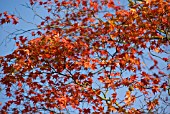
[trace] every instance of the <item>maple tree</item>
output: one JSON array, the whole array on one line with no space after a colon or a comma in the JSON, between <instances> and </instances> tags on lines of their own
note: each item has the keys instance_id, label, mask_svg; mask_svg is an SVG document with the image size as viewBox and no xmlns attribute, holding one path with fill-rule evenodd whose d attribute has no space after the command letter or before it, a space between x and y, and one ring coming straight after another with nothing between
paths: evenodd
<instances>
[{"instance_id":1,"label":"maple tree","mask_svg":"<svg viewBox=\"0 0 170 114\"><path fill-rule=\"evenodd\" d=\"M170 0L129 0L127 9L123 6L119 0L60 0L48 0L44 1L38 0L30 0L30 6L35 7L36 5L41 6L48 12L48 16L44 18L37 14L42 20L36 29L31 29L15 36L14 38L17 48L10 54L0 57L1 75L0 82L4 93L9 98L6 102L2 104L1 113L7 113L11 111L14 113L41 113L45 112L54 113L64 113L74 111L78 113L109 113L113 112L126 113L151 113L158 112L165 113L166 108L170 107L168 100L168 91L170 87L168 80L170 77L169 71L170 67L167 48L170 42ZM18 18L5 12L0 14L1 24L11 23L18 24ZM31 40L24 36L25 32L29 32L35 38Z\"/></svg>"}]
</instances>

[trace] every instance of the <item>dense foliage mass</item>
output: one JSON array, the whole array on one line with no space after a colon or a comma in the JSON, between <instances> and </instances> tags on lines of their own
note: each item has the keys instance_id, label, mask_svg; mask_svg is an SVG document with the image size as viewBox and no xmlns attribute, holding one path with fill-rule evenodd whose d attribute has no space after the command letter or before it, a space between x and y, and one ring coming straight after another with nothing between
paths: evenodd
<instances>
[{"instance_id":1,"label":"dense foliage mass","mask_svg":"<svg viewBox=\"0 0 170 114\"><path fill-rule=\"evenodd\" d=\"M30 0L30 6L37 17L43 20L37 25L37 29L31 29L19 35L17 34L14 38L17 48L11 54L0 57L0 65L1 75L0 80L1 88L1 92L6 95L7 100L1 104L1 113L6 113L10 112L15 113L73 113L110 113L115 112L131 114L134 113L138 114L145 113L165 113L170 106L168 95L168 91L170 87L168 80L170 76L169 70L170 66L168 57L170 53L168 48L170 41L170 0L141 0L135 1L129 0L125 6L118 0L48 0L44 1L38 0ZM0 16L1 25L11 22L16 25L19 21L16 16L8 14L8 12L4 12ZM37 14L33 8L38 6L41 7L48 12L46 17L40 16L44 14ZM30 40L23 34L27 32L31 34L34 39Z\"/></svg>"}]
</instances>

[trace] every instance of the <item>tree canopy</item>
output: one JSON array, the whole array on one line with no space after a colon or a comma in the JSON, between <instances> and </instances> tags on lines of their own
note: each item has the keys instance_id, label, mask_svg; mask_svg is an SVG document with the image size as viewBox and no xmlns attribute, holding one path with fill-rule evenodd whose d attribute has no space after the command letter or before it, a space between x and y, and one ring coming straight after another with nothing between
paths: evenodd
<instances>
[{"instance_id":1,"label":"tree canopy","mask_svg":"<svg viewBox=\"0 0 170 114\"><path fill-rule=\"evenodd\" d=\"M167 113L167 109L170 108L169 96L170 94L170 71L169 57L170 55L169 45L170 41L170 0L129 0L126 5L120 0L34 0L30 0L28 7L34 12L32 13L42 21L37 24L35 29L31 28L22 32L16 33L12 33L13 39L16 43L16 49L10 54L0 57L0 70L1 74L0 78L1 90L1 94L5 95L7 100L1 103L0 112L5 114L10 112L15 113L78 113L123 113L130 114L134 113L138 114L145 113ZM19 24L23 19L4 11L0 15L0 25L10 23L14 24ZM40 7L45 10L47 16L37 12L36 7ZM25 34L30 33L31 41Z\"/></svg>"}]
</instances>

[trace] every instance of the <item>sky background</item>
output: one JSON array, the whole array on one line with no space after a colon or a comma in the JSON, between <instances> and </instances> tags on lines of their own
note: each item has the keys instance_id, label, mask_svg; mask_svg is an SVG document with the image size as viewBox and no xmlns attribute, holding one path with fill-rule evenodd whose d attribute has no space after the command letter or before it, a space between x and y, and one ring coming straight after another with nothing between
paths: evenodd
<instances>
[{"instance_id":1,"label":"sky background","mask_svg":"<svg viewBox=\"0 0 170 114\"><path fill-rule=\"evenodd\" d=\"M15 42L14 40L8 40L12 38L14 37L8 36L9 33L16 31L16 29L22 29L27 30L31 28L35 28L35 26L24 22L23 21L19 21L19 23L17 25L9 24L0 25L0 56L2 56L7 55L11 53L16 49ZM34 23L38 23L40 21L36 18L35 18L31 10L27 8L25 7L27 6L22 6L29 2L29 0L0 0L0 13L2 13L6 11L9 13L7 14L14 14L18 16L19 15L25 19L26 20ZM0 94L0 102L2 102L2 103L8 100L8 98L4 96L3 91L1 91ZM30 35L27 33L23 35L25 36L29 36ZM2 84L1 86L0 84L1 88L3 88ZM2 106L1 104L0 108ZM31 37L27 37L29 38ZM31 38L33 38L32 36Z\"/></svg>"},{"instance_id":2,"label":"sky background","mask_svg":"<svg viewBox=\"0 0 170 114\"><path fill-rule=\"evenodd\" d=\"M2 12L6 11L10 14L14 14L23 18L23 19L33 23L39 23L41 20L39 18L35 17L32 11L32 10L23 5L27 5L28 2L29 4L29 0L0 0L0 13L4 13ZM10 38L14 38L10 36L8 37L6 36L10 33L16 31L16 29L22 29L27 30L31 28L35 28L35 26L27 23L20 20L18 24L16 25L8 24L0 25L0 56L3 56L9 54L14 51L15 47L15 44L14 40L10 41L12 40L9 41ZM127 7L127 0L120 0L120 2L123 6ZM39 9L37 12L42 15L47 14L42 10L44 9ZM23 34L26 36L28 35L29 37L29 34ZM119 0L115 0L116 2ZM30 37L27 38L30 39Z\"/></svg>"},{"instance_id":3,"label":"sky background","mask_svg":"<svg viewBox=\"0 0 170 114\"><path fill-rule=\"evenodd\" d=\"M22 29L26 30L32 28L34 28L34 26L30 24L26 23L22 21L18 21L20 22L16 25L9 24L5 24L0 26L0 56L6 55L11 53L14 50L15 44L14 40L10 41L8 40L13 37L10 37L12 36L7 37L8 34L12 32L16 31L16 29ZM10 14L14 14L18 16L19 15L25 19L26 20L34 23L38 23L39 20L36 18L34 18L34 16L31 10L25 6L22 5L26 5L26 2L27 4L29 0L0 0L0 11L1 13L5 11L6 11Z\"/></svg>"},{"instance_id":4,"label":"sky background","mask_svg":"<svg viewBox=\"0 0 170 114\"><path fill-rule=\"evenodd\" d=\"M31 28L35 28L34 25L29 24L22 21L19 21L19 24L16 25L6 24L0 26L0 56L3 56L9 54L13 52L15 48L15 42L12 40L10 40L8 39L13 37L7 37L10 31L11 32L16 31L14 30L23 28L21 29L27 30ZM34 17L34 15L31 10L22 5L25 5L30 1L28 0L0 0L0 13L6 11L10 14L14 14L19 15L25 19L26 20L35 23L39 23L40 21L39 19ZM123 5L127 4L127 0L121 0L122 5ZM43 10L39 11L42 15L44 13ZM28 32L27 34L24 34L24 36L29 36ZM2 100L0 96L0 102ZM27 38L30 39L30 37Z\"/></svg>"}]
</instances>

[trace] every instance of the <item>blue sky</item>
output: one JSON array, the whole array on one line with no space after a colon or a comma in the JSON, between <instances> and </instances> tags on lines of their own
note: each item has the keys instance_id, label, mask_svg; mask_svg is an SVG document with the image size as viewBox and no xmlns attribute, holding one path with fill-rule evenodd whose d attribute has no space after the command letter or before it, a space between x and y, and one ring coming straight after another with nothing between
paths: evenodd
<instances>
[{"instance_id":1,"label":"blue sky","mask_svg":"<svg viewBox=\"0 0 170 114\"><path fill-rule=\"evenodd\" d=\"M20 22L20 23L16 25L8 24L0 25L0 56L2 56L12 53L16 47L15 48L15 44L14 40L9 40L9 38L13 38L11 36L7 37L7 36L10 32L17 31L15 30L20 28L27 29L34 27L32 25L22 22ZM32 10L30 10L24 6L22 5L27 4L25 3L29 1L27 0L0 0L0 13L4 13L2 12L6 11L10 14L14 14L18 15L19 14L23 17L29 21L29 20L33 20L33 15L31 11ZM8 98L4 96L2 90L0 93L0 102L5 102ZM3 88L2 85L1 88Z\"/></svg>"},{"instance_id":2,"label":"blue sky","mask_svg":"<svg viewBox=\"0 0 170 114\"><path fill-rule=\"evenodd\" d=\"M31 10L27 8L24 6L22 5L24 5L29 1L27 0L0 0L0 12L2 12L6 11L10 13L11 14L16 14L16 15L20 14L22 18L23 17L28 21L30 21L34 23L39 23L39 19L38 18L34 18L34 16ZM15 43L14 41L4 42L3 42L7 35L9 34L7 33L13 31L15 31L15 29L22 28L26 30L32 28L34 28L34 26L21 21L20 23L14 26L10 24L7 24L0 26L0 57L1 56L9 54L15 49ZM124 5L128 3L127 2L121 2L123 6ZM29 34L25 34L26 36L28 35L29 37ZM123 1L127 1L125 0L120 0ZM123 95L122 93L120 96ZM41 10L40 12L42 13ZM2 41L3 43L1 44ZM9 31L7 32L5 31ZM7 39L6 41L8 41ZM1 98L0 100L1 102Z\"/></svg>"},{"instance_id":3,"label":"blue sky","mask_svg":"<svg viewBox=\"0 0 170 114\"><path fill-rule=\"evenodd\" d=\"M13 51L15 46L15 42L13 41L9 41L8 39L13 37L9 36L7 40L7 36L9 33L7 32L12 32L17 30L15 29L21 29L21 28L26 30L34 27L33 25L25 23L26 22L20 21L19 24L15 25L16 26L9 24L5 24L0 26L0 56L6 55L11 53ZM19 15L25 19L25 20L33 22L37 23L36 22L36 18L35 20L32 12L32 11L24 6L22 5L26 5L27 2L28 4L28 0L0 0L0 11L1 13L5 11L6 11L10 14L14 14Z\"/></svg>"},{"instance_id":4,"label":"blue sky","mask_svg":"<svg viewBox=\"0 0 170 114\"><path fill-rule=\"evenodd\" d=\"M31 22L38 23L38 18L34 18L33 12L29 9L22 5L26 5L27 2L28 4L28 0L0 0L0 12L2 12L6 11L10 14L14 14L19 15L25 19L26 20ZM1 26L0 27L0 43L3 42L0 46L0 56L3 56L9 54L13 52L15 48L15 42L13 40L9 41L8 39L4 41L4 40L9 33L8 32L11 32L15 31L17 29L21 29L21 28L25 30L32 28L34 28L34 26L26 23L22 21L18 21L20 22L16 25L9 24L5 24ZM1 100L5 101L8 99L4 98L0 98L1 103L2 102ZM118 96L123 98L125 93L121 94ZM124 5L128 3L127 2L121 2L123 6ZM122 93L122 90L118 90L118 93ZM38 11L41 13L42 15L42 11ZM28 34L24 34L24 36L26 35ZM13 37L9 37L7 38L11 38ZM123 1L125 0L120 0ZM7 32L5 31L9 31ZM8 42L5 42L6 41Z\"/></svg>"},{"instance_id":5,"label":"blue sky","mask_svg":"<svg viewBox=\"0 0 170 114\"><path fill-rule=\"evenodd\" d=\"M42 21L35 17L34 16L33 12L28 8L22 5L25 5L30 1L28 0L0 0L0 13L6 11L10 14L16 14L17 16L19 15L25 19L26 20L35 23L40 23L38 22ZM6 55L11 53L15 48L15 42L11 41L10 42L7 38L8 33L9 34L8 32L12 32L16 30L17 29L21 29L21 28L25 30L32 28L34 28L34 26L30 24L26 23L22 21L19 21L19 24L15 25L16 26L9 24L5 24L0 26L0 56ZM127 1L125 0L120 0L121 5L128 7L127 6ZM38 11L40 14L44 14L43 10L42 9ZM13 37L8 37L8 38L12 38ZM119 0L115 0L116 2Z\"/></svg>"}]
</instances>

